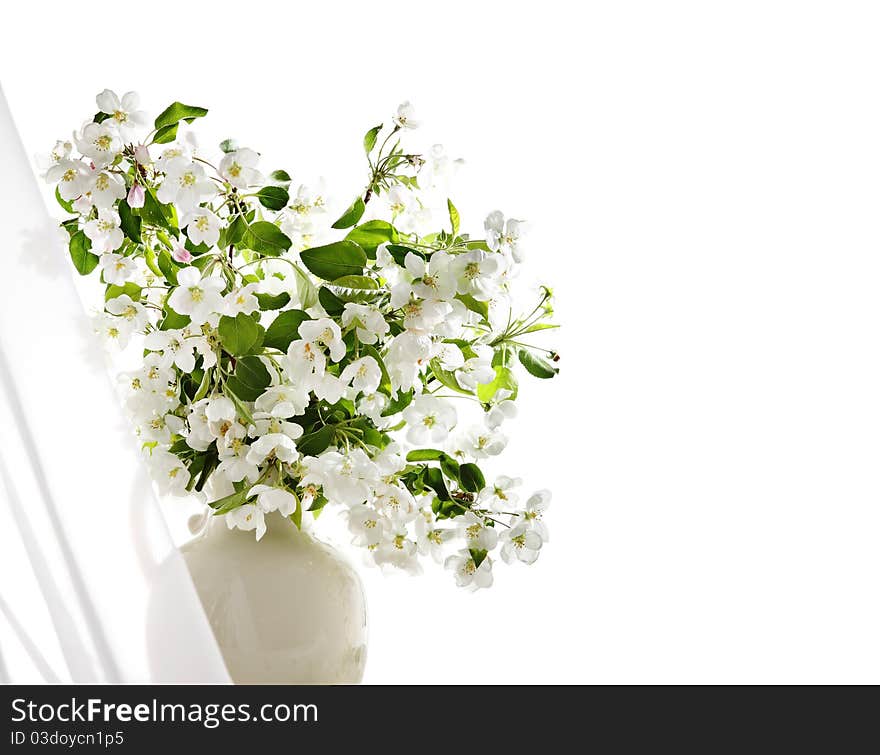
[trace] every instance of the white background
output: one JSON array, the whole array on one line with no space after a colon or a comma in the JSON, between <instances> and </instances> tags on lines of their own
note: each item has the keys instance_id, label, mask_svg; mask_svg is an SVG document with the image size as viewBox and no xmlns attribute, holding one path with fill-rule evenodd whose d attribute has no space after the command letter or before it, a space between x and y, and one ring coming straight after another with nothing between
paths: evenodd
<instances>
[{"instance_id":1,"label":"white background","mask_svg":"<svg viewBox=\"0 0 880 755\"><path fill-rule=\"evenodd\" d=\"M92 113L100 89L137 89L153 113L175 98L212 109L203 129L209 138L236 137L304 181L325 175L333 193L347 202L362 183L360 136L405 98L414 101L426 126L418 138L468 159L455 198L468 229L479 231L484 213L496 208L531 222L528 265L557 290L562 374L556 382L527 382L513 440L497 471L512 470L533 487L553 487L552 540L533 569L497 569L495 589L473 595L460 592L442 572L412 580L363 571L371 607L370 682L880 682L878 582L878 472L880 416L878 205L880 201L880 25L870 2L648 3L358 3L25 3L5 19L0 58L1 81L29 152L42 151Z\"/></svg>"}]
</instances>

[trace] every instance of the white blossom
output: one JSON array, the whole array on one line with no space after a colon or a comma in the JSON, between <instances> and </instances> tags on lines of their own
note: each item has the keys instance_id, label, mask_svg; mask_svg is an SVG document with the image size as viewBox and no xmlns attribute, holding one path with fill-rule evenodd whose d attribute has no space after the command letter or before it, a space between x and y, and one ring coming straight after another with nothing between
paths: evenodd
<instances>
[{"instance_id":1,"label":"white blossom","mask_svg":"<svg viewBox=\"0 0 880 755\"><path fill-rule=\"evenodd\" d=\"M148 457L150 469L153 477L161 494L181 494L185 489L190 479L190 474L181 460L176 456L164 450L154 449Z\"/></svg>"},{"instance_id":2,"label":"white blossom","mask_svg":"<svg viewBox=\"0 0 880 755\"><path fill-rule=\"evenodd\" d=\"M486 413L485 420L487 427L494 430L501 426L506 421L515 418L517 414L516 406L514 401L507 399L503 399L492 405L488 412Z\"/></svg>"},{"instance_id":3,"label":"white blossom","mask_svg":"<svg viewBox=\"0 0 880 755\"><path fill-rule=\"evenodd\" d=\"M271 433L262 436L252 443L247 458L250 463L261 465L268 459L276 459L282 462L290 463L296 460L299 456L294 440L284 433Z\"/></svg>"},{"instance_id":4,"label":"white blossom","mask_svg":"<svg viewBox=\"0 0 880 755\"><path fill-rule=\"evenodd\" d=\"M171 329L167 330L155 330L148 334L145 339L146 348L161 354L160 366L164 368L175 366L185 373L191 373L195 367L195 344L193 339L187 337L183 330Z\"/></svg>"},{"instance_id":5,"label":"white blossom","mask_svg":"<svg viewBox=\"0 0 880 755\"><path fill-rule=\"evenodd\" d=\"M263 537L266 531L265 517L262 509L256 504L247 503L228 512L225 516L225 520L229 529L239 529L245 531L255 531L256 537L258 541Z\"/></svg>"},{"instance_id":6,"label":"white blossom","mask_svg":"<svg viewBox=\"0 0 880 755\"><path fill-rule=\"evenodd\" d=\"M453 528L439 526L430 510L423 509L419 511L415 521L415 525L417 537L416 542L420 552L431 556L435 562L442 563L447 544L455 537L456 532Z\"/></svg>"},{"instance_id":7,"label":"white blossom","mask_svg":"<svg viewBox=\"0 0 880 755\"><path fill-rule=\"evenodd\" d=\"M528 528L525 524L520 524L503 533L502 537L503 543L501 551L501 557L507 564L517 560L527 564L532 564L537 560L543 542L541 536L533 529Z\"/></svg>"},{"instance_id":8,"label":"white blossom","mask_svg":"<svg viewBox=\"0 0 880 755\"><path fill-rule=\"evenodd\" d=\"M249 490L248 497L257 495L257 504L264 513L268 513L277 511L285 517L290 516L295 512L298 502L296 496L288 490L283 489L266 485L256 485Z\"/></svg>"},{"instance_id":9,"label":"white blossom","mask_svg":"<svg viewBox=\"0 0 880 755\"><path fill-rule=\"evenodd\" d=\"M435 253L427 260L411 252L405 256L405 268L416 281L412 286L412 291L415 296L424 299L445 301L451 299L455 295L458 282L456 278L457 274L451 257L446 252L440 251Z\"/></svg>"},{"instance_id":10,"label":"white blossom","mask_svg":"<svg viewBox=\"0 0 880 755\"><path fill-rule=\"evenodd\" d=\"M302 323L299 328L301 338L313 344L324 347L329 350L331 361L338 362L345 356L346 348L339 325L330 318L321 318L314 320L309 320Z\"/></svg>"},{"instance_id":11,"label":"white blossom","mask_svg":"<svg viewBox=\"0 0 880 755\"><path fill-rule=\"evenodd\" d=\"M455 408L445 400L429 395L419 395L414 398L412 403L403 411L403 417L407 424L407 439L414 444L438 444L446 440L451 429L456 425L457 417Z\"/></svg>"},{"instance_id":12,"label":"white blossom","mask_svg":"<svg viewBox=\"0 0 880 755\"><path fill-rule=\"evenodd\" d=\"M393 119L394 123L401 128L408 129L416 129L419 125L419 121L415 120L415 110L413 105L408 101L404 101L398 108L396 114Z\"/></svg>"},{"instance_id":13,"label":"white blossom","mask_svg":"<svg viewBox=\"0 0 880 755\"><path fill-rule=\"evenodd\" d=\"M101 124L92 122L85 125L80 134L74 136L74 140L81 154L90 159L97 169L101 169L113 163L123 148L123 144L116 130L105 122Z\"/></svg>"},{"instance_id":14,"label":"white blossom","mask_svg":"<svg viewBox=\"0 0 880 755\"><path fill-rule=\"evenodd\" d=\"M138 269L137 265L132 258L113 253L103 253L99 259L99 265L101 269L104 280L110 284L122 286L136 274Z\"/></svg>"},{"instance_id":15,"label":"white blossom","mask_svg":"<svg viewBox=\"0 0 880 755\"><path fill-rule=\"evenodd\" d=\"M476 352L476 356L468 359L459 367L455 371L455 377L460 386L471 391L475 391L478 385L491 383L495 377L495 371L492 365L494 351L490 346L477 345L472 348Z\"/></svg>"},{"instance_id":16,"label":"white blossom","mask_svg":"<svg viewBox=\"0 0 880 755\"><path fill-rule=\"evenodd\" d=\"M127 92L120 98L112 90L106 89L96 96L96 102L100 112L110 115L112 120L118 128L121 134L127 138L131 138L135 129L147 126L149 122L146 112L139 110L140 98L136 92Z\"/></svg>"},{"instance_id":17,"label":"white blossom","mask_svg":"<svg viewBox=\"0 0 880 755\"><path fill-rule=\"evenodd\" d=\"M372 306L350 302L345 304L342 316L342 326L348 328L355 324L357 338L361 343L370 345L375 343L389 331L389 325L379 310Z\"/></svg>"},{"instance_id":18,"label":"white blossom","mask_svg":"<svg viewBox=\"0 0 880 755\"><path fill-rule=\"evenodd\" d=\"M309 403L308 391L288 384L282 384L269 387L255 402L256 409L261 412L265 412L274 417L284 419L303 414Z\"/></svg>"},{"instance_id":19,"label":"white blossom","mask_svg":"<svg viewBox=\"0 0 880 755\"><path fill-rule=\"evenodd\" d=\"M202 202L211 199L217 192L215 185L206 175L202 165L182 157L171 161L164 167L165 176L157 192L157 199L164 204L174 203L185 213L193 210Z\"/></svg>"},{"instance_id":20,"label":"white blossom","mask_svg":"<svg viewBox=\"0 0 880 755\"><path fill-rule=\"evenodd\" d=\"M490 429L484 425L477 425L470 428L466 434L465 447L467 455L475 459L484 459L502 453L508 442L507 436L497 430Z\"/></svg>"},{"instance_id":21,"label":"white blossom","mask_svg":"<svg viewBox=\"0 0 880 755\"><path fill-rule=\"evenodd\" d=\"M182 226L187 228L188 235L193 244L199 245L204 243L211 248L219 242L220 231L220 220L211 210L204 208L197 208L188 213L182 221Z\"/></svg>"},{"instance_id":22,"label":"white blossom","mask_svg":"<svg viewBox=\"0 0 880 755\"><path fill-rule=\"evenodd\" d=\"M549 531L543 519L543 514L550 505L551 495L549 490L544 489L538 491L527 499L521 516L526 526L539 534L543 543L549 542Z\"/></svg>"},{"instance_id":23,"label":"white blossom","mask_svg":"<svg viewBox=\"0 0 880 755\"><path fill-rule=\"evenodd\" d=\"M523 235L524 225L523 221L512 219L505 220L504 215L499 211L494 211L487 216L484 226L487 236L487 244L492 251L499 251L510 255L515 262L522 262L523 252L521 245L521 239Z\"/></svg>"},{"instance_id":24,"label":"white blossom","mask_svg":"<svg viewBox=\"0 0 880 755\"><path fill-rule=\"evenodd\" d=\"M247 457L250 447L243 438L234 438L228 443L222 445L219 449L218 454L220 461L217 469L224 474L233 482L240 482L246 479L251 482L255 482L259 477L260 471L258 465L247 461Z\"/></svg>"},{"instance_id":25,"label":"white blossom","mask_svg":"<svg viewBox=\"0 0 880 755\"><path fill-rule=\"evenodd\" d=\"M100 209L97 218L88 221L83 228L83 233L91 240L94 251L105 252L111 252L119 248L124 240L124 235L120 227L120 216L114 209Z\"/></svg>"},{"instance_id":26,"label":"white blossom","mask_svg":"<svg viewBox=\"0 0 880 755\"><path fill-rule=\"evenodd\" d=\"M76 199L87 191L91 182L91 172L88 165L78 160L62 158L54 163L46 172L46 180L51 183L57 183L59 195L66 201L71 201Z\"/></svg>"},{"instance_id":27,"label":"white blossom","mask_svg":"<svg viewBox=\"0 0 880 755\"><path fill-rule=\"evenodd\" d=\"M465 540L469 549L492 551L496 547L498 540L498 534L494 527L488 527L483 518L469 510L463 515L456 517L453 522L457 529L457 535Z\"/></svg>"},{"instance_id":28,"label":"white blossom","mask_svg":"<svg viewBox=\"0 0 880 755\"><path fill-rule=\"evenodd\" d=\"M498 278L504 267L500 255L487 253L481 250L473 250L455 257L454 267L459 293L469 295L480 301L487 301L495 295L498 289Z\"/></svg>"},{"instance_id":29,"label":"white blossom","mask_svg":"<svg viewBox=\"0 0 880 755\"><path fill-rule=\"evenodd\" d=\"M351 384L356 391L371 394L375 392L379 386L382 376L380 367L374 358L370 356L366 356L352 362L346 366L340 377L345 384Z\"/></svg>"},{"instance_id":30,"label":"white blossom","mask_svg":"<svg viewBox=\"0 0 880 755\"><path fill-rule=\"evenodd\" d=\"M219 165L219 173L230 184L240 189L246 189L250 186L254 186L263 183L263 177L256 168L260 156L253 150L246 148L242 148L224 155Z\"/></svg>"},{"instance_id":31,"label":"white blossom","mask_svg":"<svg viewBox=\"0 0 880 755\"><path fill-rule=\"evenodd\" d=\"M492 566L492 560L487 556L478 567L468 550L463 550L445 559L445 566L454 572L456 584L461 587L469 588L473 590L490 587L493 583Z\"/></svg>"},{"instance_id":32,"label":"white blossom","mask_svg":"<svg viewBox=\"0 0 880 755\"><path fill-rule=\"evenodd\" d=\"M304 484L314 484L323 486L326 496L350 507L363 502L369 498L373 484L377 481L376 466L361 449L356 449L347 454L343 454L336 451L327 451L317 458L311 457L305 460L307 472L303 479Z\"/></svg>"},{"instance_id":33,"label":"white blossom","mask_svg":"<svg viewBox=\"0 0 880 755\"><path fill-rule=\"evenodd\" d=\"M38 166L42 172L42 177L51 182L57 182L58 178L53 180L48 178L47 174L50 169L64 161L68 160L73 149L72 142L65 140L57 140L54 146L48 153L44 154L38 155L36 159Z\"/></svg>"},{"instance_id":34,"label":"white blossom","mask_svg":"<svg viewBox=\"0 0 880 755\"><path fill-rule=\"evenodd\" d=\"M372 552L376 550L385 537L385 533L389 523L386 518L382 517L373 507L364 504L352 507L347 514L349 530L354 537L353 543Z\"/></svg>"},{"instance_id":35,"label":"white blossom","mask_svg":"<svg viewBox=\"0 0 880 755\"><path fill-rule=\"evenodd\" d=\"M148 314L146 308L139 302L134 302L128 294L123 294L107 301L105 305L106 311L117 318L117 322L123 323L125 328L130 332L142 331L145 327L149 320Z\"/></svg>"},{"instance_id":36,"label":"white blossom","mask_svg":"<svg viewBox=\"0 0 880 755\"><path fill-rule=\"evenodd\" d=\"M97 171L92 175L88 190L92 204L102 210L106 210L112 208L118 200L126 196L125 183L119 176L103 171Z\"/></svg>"},{"instance_id":37,"label":"white blossom","mask_svg":"<svg viewBox=\"0 0 880 755\"><path fill-rule=\"evenodd\" d=\"M195 267L186 267L178 272L177 277L178 286L173 290L169 298L168 303L174 311L182 315L188 315L191 319L193 325L200 325L210 320L211 316L222 311L224 304L222 292L225 284L222 278L215 276L207 276L203 278L200 270Z\"/></svg>"},{"instance_id":38,"label":"white blossom","mask_svg":"<svg viewBox=\"0 0 880 755\"><path fill-rule=\"evenodd\" d=\"M479 499L480 505L486 507L495 512L508 513L517 508L518 495L515 491L522 483L521 478L513 478L502 475L497 478L492 486L487 487L480 492Z\"/></svg>"}]
</instances>

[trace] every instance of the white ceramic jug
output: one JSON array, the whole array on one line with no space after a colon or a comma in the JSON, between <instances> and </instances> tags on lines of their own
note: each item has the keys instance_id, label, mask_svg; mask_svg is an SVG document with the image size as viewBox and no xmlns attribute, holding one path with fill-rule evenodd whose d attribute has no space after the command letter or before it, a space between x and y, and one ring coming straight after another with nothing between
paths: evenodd
<instances>
[{"instance_id":1,"label":"white ceramic jug","mask_svg":"<svg viewBox=\"0 0 880 755\"><path fill-rule=\"evenodd\" d=\"M228 529L222 517L213 517L203 533L181 549L232 680L237 683L343 684L360 682L366 661L366 606L361 580L347 561L330 546L321 542L275 513L267 517L268 530L258 543L253 533Z\"/></svg>"}]
</instances>

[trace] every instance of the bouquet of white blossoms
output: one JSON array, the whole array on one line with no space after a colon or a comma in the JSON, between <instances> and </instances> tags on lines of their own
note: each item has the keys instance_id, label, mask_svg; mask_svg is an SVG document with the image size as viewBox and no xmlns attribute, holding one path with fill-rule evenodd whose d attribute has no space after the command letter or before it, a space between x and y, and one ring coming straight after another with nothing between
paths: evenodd
<instances>
[{"instance_id":1,"label":"bouquet of white blossoms","mask_svg":"<svg viewBox=\"0 0 880 755\"><path fill-rule=\"evenodd\" d=\"M522 260L521 222L493 212L485 219L483 239L461 232L459 213L442 188L455 164L438 145L426 157L406 151L400 137L417 126L409 103L400 106L390 125L371 128L363 138L368 174L365 188L337 220L320 193L301 186L294 194L287 171L260 172L258 152L226 139L215 157L198 149L191 124L208 110L175 102L149 123L134 92L120 97L108 89L97 96L98 112L68 141L57 142L45 174L69 219L63 221L74 266L82 276L98 270L106 292L99 330L114 344L138 349L139 370L121 375L126 401L161 493L199 492L229 527L265 534L267 513L278 512L299 526L329 505L343 508L355 540L378 563L418 572L420 554L443 560L461 586L490 586L494 551L505 561L534 562L548 536L542 517L551 497L547 490L520 499L517 479L501 476L488 485L477 462L500 453L507 443L500 427L514 416L520 368L540 379L555 376L557 355L522 340L550 327L551 291L543 286L521 314L513 308L509 288ZM471 403L479 415L478 425L458 431L458 400Z\"/></svg>"}]
</instances>

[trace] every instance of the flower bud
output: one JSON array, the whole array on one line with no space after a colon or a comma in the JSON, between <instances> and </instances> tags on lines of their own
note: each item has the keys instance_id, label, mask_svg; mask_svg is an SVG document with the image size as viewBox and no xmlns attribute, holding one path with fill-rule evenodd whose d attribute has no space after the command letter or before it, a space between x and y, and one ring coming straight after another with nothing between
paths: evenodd
<instances>
[{"instance_id":1,"label":"flower bud","mask_svg":"<svg viewBox=\"0 0 880 755\"><path fill-rule=\"evenodd\" d=\"M145 145L137 145L134 150L134 157L137 162L142 165L146 165L152 162L148 149Z\"/></svg>"},{"instance_id":2,"label":"flower bud","mask_svg":"<svg viewBox=\"0 0 880 755\"><path fill-rule=\"evenodd\" d=\"M171 255L173 259L180 263L187 264L191 262L193 258L192 254L187 250L183 244L177 243Z\"/></svg>"},{"instance_id":3,"label":"flower bud","mask_svg":"<svg viewBox=\"0 0 880 755\"><path fill-rule=\"evenodd\" d=\"M145 192L144 187L136 183L132 185L132 186L127 195L127 203L132 208L143 208L145 201Z\"/></svg>"}]
</instances>

